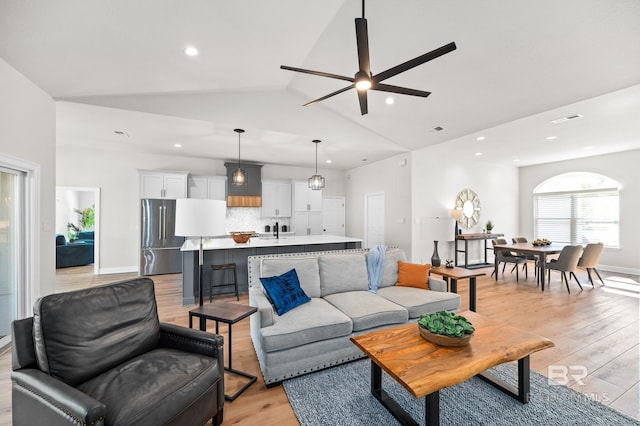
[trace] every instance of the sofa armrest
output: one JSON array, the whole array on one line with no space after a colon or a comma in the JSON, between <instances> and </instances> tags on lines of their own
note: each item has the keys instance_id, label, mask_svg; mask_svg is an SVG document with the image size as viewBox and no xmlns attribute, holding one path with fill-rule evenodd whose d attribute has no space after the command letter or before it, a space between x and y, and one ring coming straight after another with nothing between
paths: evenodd
<instances>
[{"instance_id":1,"label":"sofa armrest","mask_svg":"<svg viewBox=\"0 0 640 426\"><path fill-rule=\"evenodd\" d=\"M436 278L432 276L429 276L428 281L428 285L430 290L432 290L442 292L446 292L448 287L446 282L442 279Z\"/></svg>"},{"instance_id":2,"label":"sofa armrest","mask_svg":"<svg viewBox=\"0 0 640 426\"><path fill-rule=\"evenodd\" d=\"M13 417L15 424L30 424L34 418L47 418L47 424L56 425L60 424L89 425L103 425L106 413L106 408L105 404L53 377L48 375L37 369L28 368L12 371L12 405Z\"/></svg>"},{"instance_id":3,"label":"sofa armrest","mask_svg":"<svg viewBox=\"0 0 640 426\"><path fill-rule=\"evenodd\" d=\"M224 340L222 336L194 329L167 323L160 323L160 347L170 348L217 358L222 362L224 353L223 348Z\"/></svg>"},{"instance_id":4,"label":"sofa armrest","mask_svg":"<svg viewBox=\"0 0 640 426\"><path fill-rule=\"evenodd\" d=\"M250 305L256 307L258 310L258 317L260 328L268 327L274 325L274 312L273 307L266 297L261 289L255 287L250 289Z\"/></svg>"}]
</instances>

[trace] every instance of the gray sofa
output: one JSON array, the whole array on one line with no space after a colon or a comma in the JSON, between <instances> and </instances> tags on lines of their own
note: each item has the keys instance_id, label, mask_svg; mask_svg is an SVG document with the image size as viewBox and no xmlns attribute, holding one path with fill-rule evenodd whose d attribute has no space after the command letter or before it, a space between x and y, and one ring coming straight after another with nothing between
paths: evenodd
<instances>
[{"instance_id":1,"label":"gray sofa","mask_svg":"<svg viewBox=\"0 0 640 426\"><path fill-rule=\"evenodd\" d=\"M368 290L367 249L254 256L248 257L249 289L250 304L258 308L257 314L251 316L251 336L265 382L268 386L277 384L283 380L360 358L365 355L349 340L352 336L378 329L398 325L417 320L421 314L443 310L458 311L460 304L460 296L446 291L446 282L430 276L429 281L430 290L396 286L399 260L406 261L405 252L396 248L386 250L382 282L376 294ZM302 289L312 300L280 316L277 315L264 292L259 278L280 275L292 269L296 269Z\"/></svg>"}]
</instances>

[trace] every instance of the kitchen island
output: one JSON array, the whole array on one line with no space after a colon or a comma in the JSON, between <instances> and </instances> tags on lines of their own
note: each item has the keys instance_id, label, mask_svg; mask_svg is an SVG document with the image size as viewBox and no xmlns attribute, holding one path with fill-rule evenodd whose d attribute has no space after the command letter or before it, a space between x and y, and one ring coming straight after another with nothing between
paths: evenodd
<instances>
[{"instance_id":1,"label":"kitchen island","mask_svg":"<svg viewBox=\"0 0 640 426\"><path fill-rule=\"evenodd\" d=\"M363 240L356 238L328 235L313 235L309 236L289 236L278 238L270 238L252 237L248 243L242 244L235 243L231 238L219 238L205 239L203 246L204 253L203 268L203 287L205 296L209 297L209 289L212 277L211 265L235 263L240 292L248 292L248 281L247 260L248 256L270 254L293 253L361 248ZM182 277L183 289L183 306L194 305L198 297L199 239L187 239L181 248L183 263L183 273ZM214 296L225 290L217 288L213 292Z\"/></svg>"}]
</instances>

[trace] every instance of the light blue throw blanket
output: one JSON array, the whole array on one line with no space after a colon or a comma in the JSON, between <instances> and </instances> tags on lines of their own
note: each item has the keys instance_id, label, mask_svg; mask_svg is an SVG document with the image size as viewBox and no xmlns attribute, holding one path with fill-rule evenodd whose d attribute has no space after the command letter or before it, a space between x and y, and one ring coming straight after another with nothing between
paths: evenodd
<instances>
[{"instance_id":1,"label":"light blue throw blanket","mask_svg":"<svg viewBox=\"0 0 640 426\"><path fill-rule=\"evenodd\" d=\"M367 259L367 265L369 284L369 292L376 293L382 279L384 267L385 252L387 247L384 245L376 245L370 249Z\"/></svg>"}]
</instances>

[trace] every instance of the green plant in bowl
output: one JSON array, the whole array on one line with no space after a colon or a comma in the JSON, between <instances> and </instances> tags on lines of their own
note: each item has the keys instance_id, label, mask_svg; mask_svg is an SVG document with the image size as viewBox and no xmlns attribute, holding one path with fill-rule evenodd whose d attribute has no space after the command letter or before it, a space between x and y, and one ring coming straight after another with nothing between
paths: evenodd
<instances>
[{"instance_id":1,"label":"green plant in bowl","mask_svg":"<svg viewBox=\"0 0 640 426\"><path fill-rule=\"evenodd\" d=\"M453 338L462 338L473 333L475 329L471 323L465 317L446 311L439 311L439 312L428 314L422 314L418 321L418 325L432 333Z\"/></svg>"}]
</instances>

